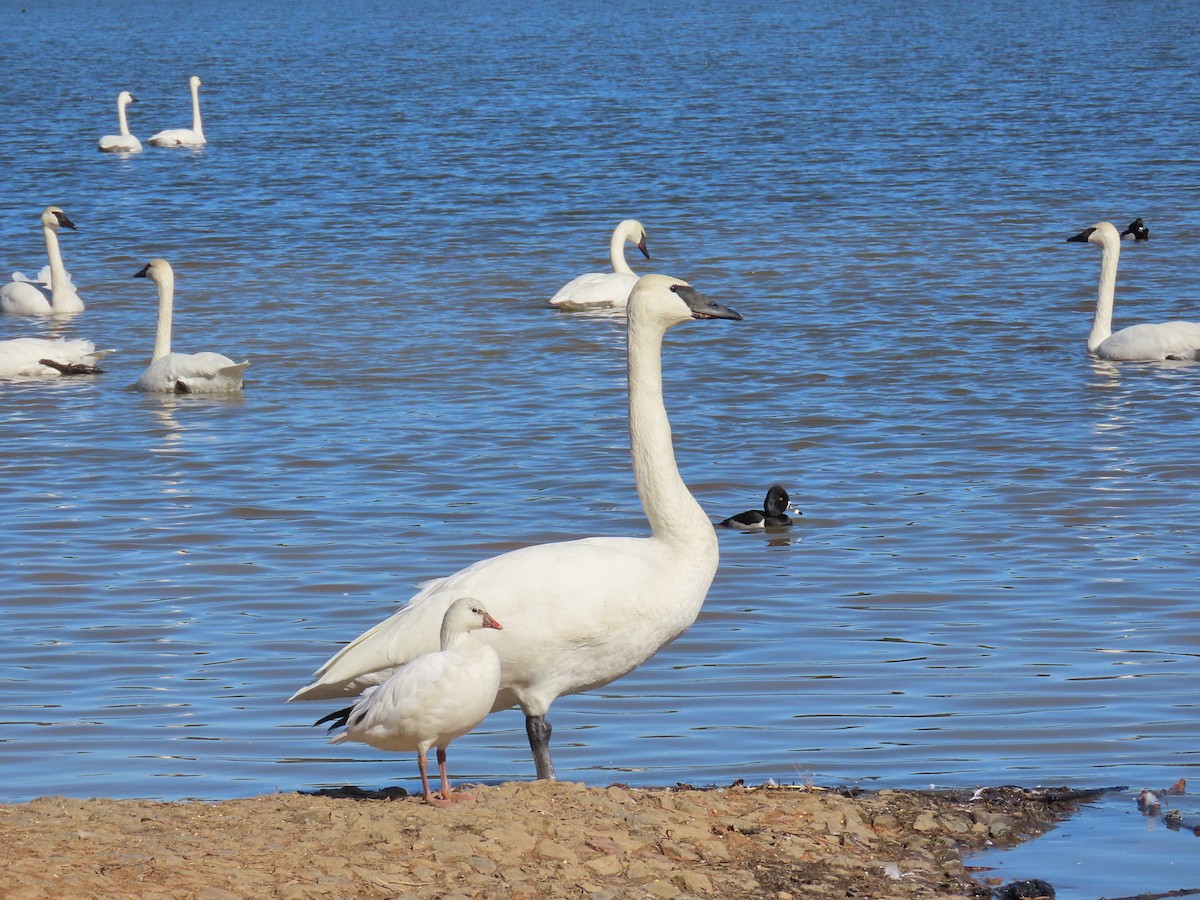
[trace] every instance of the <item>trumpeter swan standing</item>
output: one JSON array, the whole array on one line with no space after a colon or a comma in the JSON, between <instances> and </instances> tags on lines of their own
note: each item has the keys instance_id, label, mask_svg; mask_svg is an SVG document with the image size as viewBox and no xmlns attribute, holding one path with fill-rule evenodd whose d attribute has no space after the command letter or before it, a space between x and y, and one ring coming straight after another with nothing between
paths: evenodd
<instances>
[{"instance_id":1,"label":"trumpeter swan standing","mask_svg":"<svg viewBox=\"0 0 1200 900\"><path fill-rule=\"evenodd\" d=\"M685 282L658 274L640 278L628 304L628 387L630 440L635 482L651 532L649 537L596 537L520 548L476 563L448 577L426 583L404 608L348 644L318 670L315 680L289 699L314 700L354 695L387 679L394 670L436 647L440 623L449 603L462 596L486 597L489 610L506 624L503 632L485 634L501 658L501 684L493 711L521 705L538 778L556 778L549 750L550 726L544 717L557 696L600 688L636 668L694 623L718 564L718 545L712 523L686 487L675 463L671 431L663 400L660 351L666 330L690 319L742 319L739 314L705 298Z\"/></svg>"},{"instance_id":2,"label":"trumpeter swan standing","mask_svg":"<svg viewBox=\"0 0 1200 900\"><path fill-rule=\"evenodd\" d=\"M1143 219L1139 217L1129 224L1127 229L1121 232L1120 236L1123 240L1148 241L1150 236L1149 228L1145 226Z\"/></svg>"},{"instance_id":3,"label":"trumpeter swan standing","mask_svg":"<svg viewBox=\"0 0 1200 900\"><path fill-rule=\"evenodd\" d=\"M12 281L0 287L0 312L8 314L45 316L76 313L84 310L84 304L77 294L62 259L58 239L58 230L63 227L72 229L76 227L61 208L51 205L42 212L41 221L49 264L40 271L37 282L29 279L19 272L13 272Z\"/></svg>"},{"instance_id":4,"label":"trumpeter swan standing","mask_svg":"<svg viewBox=\"0 0 1200 900\"><path fill-rule=\"evenodd\" d=\"M250 362L237 363L219 353L203 352L192 354L176 353L171 351L174 280L173 269L165 259L155 258L134 275L149 278L157 287L159 302L155 344L151 363L136 382L137 389L148 392L187 393L228 393L242 390L243 372Z\"/></svg>"},{"instance_id":5,"label":"trumpeter swan standing","mask_svg":"<svg viewBox=\"0 0 1200 900\"><path fill-rule=\"evenodd\" d=\"M344 725L346 730L332 738L330 742L359 741L384 751L417 751L424 802L443 807L458 799L470 799L471 795L452 791L446 767L446 748L454 739L476 728L491 710L500 684L501 664L493 647L476 639L472 632L482 629L503 629L478 600L462 597L450 605L443 618L440 633L440 650L415 658L379 686L369 688L353 705L323 718L316 723L333 722L329 730ZM427 774L427 751L436 745L441 786L440 799L432 795Z\"/></svg>"},{"instance_id":6,"label":"trumpeter swan standing","mask_svg":"<svg viewBox=\"0 0 1200 900\"><path fill-rule=\"evenodd\" d=\"M192 105L192 129L170 129L159 132L149 138L149 143L156 146L169 147L197 147L203 145L207 142L203 133L199 102L199 88L202 83L198 76L191 76L189 81Z\"/></svg>"},{"instance_id":7,"label":"trumpeter swan standing","mask_svg":"<svg viewBox=\"0 0 1200 900\"><path fill-rule=\"evenodd\" d=\"M720 526L745 529L788 526L792 524L791 519L786 514L792 507L788 493L782 485L774 484L768 490L765 496L763 510L749 510L721 521Z\"/></svg>"},{"instance_id":8,"label":"trumpeter swan standing","mask_svg":"<svg viewBox=\"0 0 1200 900\"><path fill-rule=\"evenodd\" d=\"M124 152L133 153L142 151L141 142L131 134L127 124L126 111L127 105L137 100L129 91L121 91L117 98L117 105L119 128L119 135L106 135L99 139L98 146L101 151L110 152Z\"/></svg>"},{"instance_id":9,"label":"trumpeter swan standing","mask_svg":"<svg viewBox=\"0 0 1200 900\"><path fill-rule=\"evenodd\" d=\"M97 351L91 341L80 339L17 338L0 342L0 379L55 377L65 375L99 374L98 362L111 351L105 350Z\"/></svg>"},{"instance_id":10,"label":"trumpeter swan standing","mask_svg":"<svg viewBox=\"0 0 1200 900\"><path fill-rule=\"evenodd\" d=\"M626 261L624 254L624 245L626 241L634 243L646 258L650 258L644 229L640 222L631 219L620 222L615 228L610 241L610 257L614 271L610 273L592 273L581 275L565 285L550 299L549 303L565 311L582 311L600 309L624 309L638 277Z\"/></svg>"},{"instance_id":11,"label":"trumpeter swan standing","mask_svg":"<svg viewBox=\"0 0 1200 900\"><path fill-rule=\"evenodd\" d=\"M1112 360L1147 361L1170 359L1200 359L1200 323L1177 321L1155 324L1141 324L1129 326L1113 334L1111 325L1121 238L1115 227L1110 222L1100 222L1066 240L1070 242L1088 242L1101 247L1101 268L1094 320L1087 342L1088 351L1099 357Z\"/></svg>"}]
</instances>

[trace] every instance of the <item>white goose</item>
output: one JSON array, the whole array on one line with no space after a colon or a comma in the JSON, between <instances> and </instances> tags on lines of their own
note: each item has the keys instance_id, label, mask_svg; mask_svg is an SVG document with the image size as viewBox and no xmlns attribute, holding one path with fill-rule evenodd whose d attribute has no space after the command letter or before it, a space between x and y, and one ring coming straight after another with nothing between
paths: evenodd
<instances>
[{"instance_id":1,"label":"white goose","mask_svg":"<svg viewBox=\"0 0 1200 900\"><path fill-rule=\"evenodd\" d=\"M345 725L345 731L331 738L330 742L358 741L388 752L416 751L424 801L433 806L446 806L458 799L470 799L471 795L452 791L446 767L446 748L452 741L476 728L491 710L500 684L501 664L493 647L474 638L472 632L482 629L503 629L478 600L462 597L450 605L443 618L440 633L440 650L417 657L388 678L382 685L370 688L351 706L328 715L316 723L333 722L329 730ZM432 795L427 774L427 751L436 745L441 787L440 798Z\"/></svg>"},{"instance_id":2,"label":"white goose","mask_svg":"<svg viewBox=\"0 0 1200 900\"><path fill-rule=\"evenodd\" d=\"M628 304L629 427L635 482L651 531L650 537L598 537L526 547L480 561L448 577L426 583L404 608L351 642L319 669L315 680L289 699L314 700L354 695L387 679L396 668L437 647L440 622L451 601L463 596L486 597L489 610L506 624L506 631L483 636L497 649L503 669L494 711L520 704L539 778L556 778L549 750L550 726L544 716L559 695L583 692L610 683L640 665L694 623L719 563L714 526L684 484L675 462L671 431L663 401L661 346L668 328L691 319L742 319L740 315L705 298L685 282L662 275L646 275L638 281Z\"/></svg>"},{"instance_id":3,"label":"white goose","mask_svg":"<svg viewBox=\"0 0 1200 900\"><path fill-rule=\"evenodd\" d=\"M149 278L157 287L159 304L155 343L151 363L136 382L137 389L147 392L172 393L230 393L242 390L243 374L250 362L237 363L219 353L205 352L193 354L176 353L171 351L174 281L173 269L165 259L155 258L134 275Z\"/></svg>"},{"instance_id":4,"label":"white goose","mask_svg":"<svg viewBox=\"0 0 1200 900\"><path fill-rule=\"evenodd\" d=\"M119 128L119 135L106 135L99 139L98 146L99 150L106 152L119 152L136 153L142 150L141 142L131 133L127 125L126 110L127 105L137 100L129 91L121 91L117 98L117 105Z\"/></svg>"},{"instance_id":5,"label":"white goose","mask_svg":"<svg viewBox=\"0 0 1200 900\"><path fill-rule=\"evenodd\" d=\"M1121 242L1120 234L1110 222L1101 222L1066 240L1070 242L1088 242L1101 247L1101 269L1094 321L1087 342L1088 351L1104 359L1130 361L1150 361L1170 359L1200 359L1200 323L1181 321L1133 325L1113 333L1111 327L1116 279Z\"/></svg>"},{"instance_id":6,"label":"white goose","mask_svg":"<svg viewBox=\"0 0 1200 900\"><path fill-rule=\"evenodd\" d=\"M68 375L99 374L98 362L111 351L105 350L97 351L91 341L76 339L16 338L0 342L0 379L43 378Z\"/></svg>"},{"instance_id":7,"label":"white goose","mask_svg":"<svg viewBox=\"0 0 1200 900\"><path fill-rule=\"evenodd\" d=\"M170 129L159 132L149 138L149 143L156 146L167 147L196 147L204 145L206 141L203 131L199 103L199 89L202 83L198 76L191 76L189 82L192 105L192 129Z\"/></svg>"},{"instance_id":8,"label":"white goose","mask_svg":"<svg viewBox=\"0 0 1200 900\"><path fill-rule=\"evenodd\" d=\"M550 304L566 311L583 311L601 309L624 309L638 277L626 261L624 254L624 245L626 241L634 243L646 258L650 258L647 246L645 230L639 221L625 219L617 225L610 240L610 257L614 271L610 273L590 273L579 276L562 287L550 300Z\"/></svg>"},{"instance_id":9,"label":"white goose","mask_svg":"<svg viewBox=\"0 0 1200 900\"><path fill-rule=\"evenodd\" d=\"M42 212L41 221L49 264L40 271L36 281L28 279L20 272L13 272L12 281L0 287L0 314L47 316L78 313L84 310L83 302L76 293L69 274L62 261L57 232L62 227L72 229L76 227L61 208L51 205Z\"/></svg>"}]
</instances>

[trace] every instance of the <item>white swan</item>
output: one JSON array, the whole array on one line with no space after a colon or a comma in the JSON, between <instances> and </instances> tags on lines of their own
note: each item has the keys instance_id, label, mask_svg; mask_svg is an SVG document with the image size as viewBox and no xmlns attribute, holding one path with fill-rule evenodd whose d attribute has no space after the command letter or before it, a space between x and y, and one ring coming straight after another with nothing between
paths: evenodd
<instances>
[{"instance_id":1,"label":"white swan","mask_svg":"<svg viewBox=\"0 0 1200 900\"><path fill-rule=\"evenodd\" d=\"M111 351L107 350L97 351L91 341L76 339L16 338L0 342L0 379L35 378L55 377L65 375L99 374L98 362Z\"/></svg>"},{"instance_id":2,"label":"white swan","mask_svg":"<svg viewBox=\"0 0 1200 900\"><path fill-rule=\"evenodd\" d=\"M617 225L610 240L610 257L614 271L610 273L592 273L581 275L565 285L550 299L550 304L566 311L582 311L600 309L623 309L638 278L627 262L624 255L624 243L628 241L635 244L646 258L650 258L644 229L640 222L631 219L624 220Z\"/></svg>"},{"instance_id":3,"label":"white swan","mask_svg":"<svg viewBox=\"0 0 1200 900\"><path fill-rule=\"evenodd\" d=\"M127 105L137 100L129 91L121 91L117 98L117 105L119 128L119 135L107 135L100 138L98 144L99 150L107 152L122 152L133 153L142 151L141 142L131 133L127 125L126 110Z\"/></svg>"},{"instance_id":4,"label":"white swan","mask_svg":"<svg viewBox=\"0 0 1200 900\"><path fill-rule=\"evenodd\" d=\"M0 287L0 313L43 316L78 313L84 310L84 304L77 294L62 260L57 231L62 227L72 229L76 227L61 208L52 205L43 211L40 219L50 265L41 269L37 281L28 279L21 272L13 272L12 281Z\"/></svg>"},{"instance_id":5,"label":"white swan","mask_svg":"<svg viewBox=\"0 0 1200 900\"><path fill-rule=\"evenodd\" d=\"M555 778L549 750L550 726L544 716L559 695L583 692L607 684L636 668L693 624L718 566L718 548L714 527L684 483L677 469L663 396L660 346L668 328L691 319L742 319L740 315L703 297L685 282L662 275L646 275L638 281L628 304L629 427L635 482L651 531L650 537L599 537L526 547L486 559L445 578L426 583L404 608L351 642L318 670L315 680L292 696L291 700L317 700L357 694L370 685L381 683L398 667L437 647L439 625L450 602L462 596L485 597L489 610L506 625L504 632L483 635L499 652L503 673L494 711L520 704L539 778Z\"/></svg>"},{"instance_id":6,"label":"white swan","mask_svg":"<svg viewBox=\"0 0 1200 900\"><path fill-rule=\"evenodd\" d=\"M193 75L189 80L192 104L192 129L171 129L158 132L149 138L149 143L156 146L167 147L196 147L204 145L206 141L203 131L199 103L199 88L202 83L199 77Z\"/></svg>"},{"instance_id":7,"label":"white swan","mask_svg":"<svg viewBox=\"0 0 1200 900\"><path fill-rule=\"evenodd\" d=\"M1133 361L1149 361L1171 359L1200 359L1200 323L1181 321L1130 326L1113 333L1111 327L1116 279L1121 242L1121 236L1110 222L1101 222L1066 240L1070 242L1088 242L1101 247L1101 269L1094 321L1087 342L1088 351L1103 359Z\"/></svg>"},{"instance_id":8,"label":"white swan","mask_svg":"<svg viewBox=\"0 0 1200 900\"><path fill-rule=\"evenodd\" d=\"M155 258L134 275L149 278L157 286L159 305L155 344L151 363L136 382L136 387L144 392L188 393L228 393L242 390L243 372L250 362L237 363L219 353L205 352L193 354L171 352L172 323L174 288L174 272L166 259Z\"/></svg>"},{"instance_id":9,"label":"white swan","mask_svg":"<svg viewBox=\"0 0 1200 900\"><path fill-rule=\"evenodd\" d=\"M351 706L328 715L315 724L331 721L330 730L345 725L345 731L331 738L330 742L358 741L388 752L417 751L424 802L443 807L458 799L470 799L471 795L452 791L446 767L446 748L454 739L476 728L491 710L502 678L500 660L493 648L470 634L480 629L503 629L478 600L462 597L449 606L441 623L440 650L419 656L389 677L382 685L370 688ZM440 798L432 795L427 774L427 751L436 745L441 787Z\"/></svg>"}]
</instances>

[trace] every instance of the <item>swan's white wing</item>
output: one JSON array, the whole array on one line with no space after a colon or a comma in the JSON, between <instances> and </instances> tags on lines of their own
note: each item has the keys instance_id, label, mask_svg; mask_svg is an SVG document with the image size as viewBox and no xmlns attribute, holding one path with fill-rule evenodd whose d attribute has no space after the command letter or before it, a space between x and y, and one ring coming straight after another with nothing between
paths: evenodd
<instances>
[{"instance_id":1,"label":"swan's white wing","mask_svg":"<svg viewBox=\"0 0 1200 900\"><path fill-rule=\"evenodd\" d=\"M434 582L412 598L409 604L347 645L318 670L314 682L298 691L291 700L328 699L356 693L368 685L381 682L397 667L437 648L442 618L451 602L466 595L480 599L505 630L479 636L495 647L503 663L519 660L520 666L505 668L505 678L518 667L526 681L533 683L545 675L539 662L562 671L561 677L575 686L593 677L573 670L563 657L570 656L583 669L595 668L594 658L614 639L628 646L636 659L614 659L603 664L598 683L605 683L634 667L661 644L661 638L639 641L636 634L643 623L659 636L665 627L672 638L691 624L697 609L673 610L656 603L663 589L664 548L652 539L603 537L527 547L487 559ZM658 640L647 651L642 644ZM575 652L565 655L564 645Z\"/></svg>"},{"instance_id":2,"label":"swan's white wing","mask_svg":"<svg viewBox=\"0 0 1200 900\"><path fill-rule=\"evenodd\" d=\"M13 280L0 287L0 311L8 314L25 315L49 315L53 312L50 303L51 293L48 288L36 282L25 279L21 272L15 272Z\"/></svg>"},{"instance_id":3,"label":"swan's white wing","mask_svg":"<svg viewBox=\"0 0 1200 900\"><path fill-rule=\"evenodd\" d=\"M1170 359L1200 359L1200 323L1180 321L1162 323L1134 325L1118 331L1105 340L1097 349L1097 354L1107 359L1134 361L1148 361Z\"/></svg>"},{"instance_id":4,"label":"swan's white wing","mask_svg":"<svg viewBox=\"0 0 1200 900\"><path fill-rule=\"evenodd\" d=\"M225 393L241 390L243 374L250 362L237 363L218 353L203 352L195 354L170 353L151 364L136 383L140 390L154 392L178 392L183 384L183 392L200 393Z\"/></svg>"},{"instance_id":5,"label":"swan's white wing","mask_svg":"<svg viewBox=\"0 0 1200 900\"><path fill-rule=\"evenodd\" d=\"M204 138L191 129L168 129L151 136L148 140L152 145L161 146L200 146L206 143Z\"/></svg>"},{"instance_id":6,"label":"swan's white wing","mask_svg":"<svg viewBox=\"0 0 1200 900\"><path fill-rule=\"evenodd\" d=\"M580 276L562 287L549 302L565 311L579 311L600 308L625 308L629 295L638 279L637 275L615 273L591 273Z\"/></svg>"}]
</instances>

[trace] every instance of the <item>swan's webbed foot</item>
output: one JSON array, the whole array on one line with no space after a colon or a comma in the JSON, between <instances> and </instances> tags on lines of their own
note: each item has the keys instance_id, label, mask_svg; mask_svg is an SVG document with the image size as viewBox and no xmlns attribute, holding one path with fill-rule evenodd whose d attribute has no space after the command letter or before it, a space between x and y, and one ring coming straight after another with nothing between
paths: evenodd
<instances>
[{"instance_id":1,"label":"swan's webbed foot","mask_svg":"<svg viewBox=\"0 0 1200 900\"><path fill-rule=\"evenodd\" d=\"M550 754L549 741L552 730L550 723L542 716L526 716L526 729L536 768L537 779L557 781L556 775Z\"/></svg>"},{"instance_id":2,"label":"swan's webbed foot","mask_svg":"<svg viewBox=\"0 0 1200 900\"><path fill-rule=\"evenodd\" d=\"M102 370L98 367L81 363L71 364L60 363L54 360L48 359L40 359L39 363L49 367L55 369L64 375L86 375L101 374Z\"/></svg>"}]
</instances>

